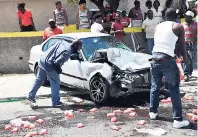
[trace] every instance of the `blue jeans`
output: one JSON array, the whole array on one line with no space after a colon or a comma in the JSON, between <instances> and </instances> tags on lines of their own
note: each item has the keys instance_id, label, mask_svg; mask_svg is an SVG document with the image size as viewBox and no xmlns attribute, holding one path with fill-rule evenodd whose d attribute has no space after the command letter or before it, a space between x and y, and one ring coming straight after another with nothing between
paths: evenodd
<instances>
[{"instance_id":1,"label":"blue jeans","mask_svg":"<svg viewBox=\"0 0 198 137\"><path fill-rule=\"evenodd\" d=\"M43 69L39 67L38 73L37 74L36 79L31 90L29 94L29 96L31 99L35 99L36 94L38 90L42 85L44 81L46 78L47 77L49 78L51 89L52 103L53 107L54 105L58 105L60 102L60 98L59 94L60 90L60 79L59 74L55 71L50 72L46 71Z\"/></svg>"},{"instance_id":2,"label":"blue jeans","mask_svg":"<svg viewBox=\"0 0 198 137\"><path fill-rule=\"evenodd\" d=\"M165 77L165 79L168 85L168 88L170 92L172 104L172 108L173 116L174 120L183 120L182 115L182 107L180 94L179 85L180 81L179 70L176 64L176 63L175 59L169 59L171 60L161 61L162 62L156 61L152 61L151 64L151 68L152 82L150 94L150 112L158 113L157 112L157 111L159 104L160 86L161 86L162 78Z\"/></svg>"},{"instance_id":3,"label":"blue jeans","mask_svg":"<svg viewBox=\"0 0 198 137\"><path fill-rule=\"evenodd\" d=\"M192 75L193 69L193 56L194 52L193 54L194 50L197 50L194 48L196 45L187 44L185 45L186 47L186 51L187 55L184 65L183 63L184 74L187 75Z\"/></svg>"},{"instance_id":4,"label":"blue jeans","mask_svg":"<svg viewBox=\"0 0 198 137\"><path fill-rule=\"evenodd\" d=\"M147 38L147 44L148 52L151 56L153 48L154 44L154 39L152 38Z\"/></svg>"}]
</instances>

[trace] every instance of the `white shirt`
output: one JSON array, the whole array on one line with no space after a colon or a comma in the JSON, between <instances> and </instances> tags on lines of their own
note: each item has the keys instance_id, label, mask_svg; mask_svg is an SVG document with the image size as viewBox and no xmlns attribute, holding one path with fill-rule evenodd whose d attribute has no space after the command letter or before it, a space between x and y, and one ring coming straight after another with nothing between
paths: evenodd
<instances>
[{"instance_id":1,"label":"white shirt","mask_svg":"<svg viewBox=\"0 0 198 137\"><path fill-rule=\"evenodd\" d=\"M155 28L157 24L155 20L154 21L154 17L153 19L149 19L148 16L143 22L142 29L144 29L146 33L146 38L154 38L154 34Z\"/></svg>"},{"instance_id":2,"label":"white shirt","mask_svg":"<svg viewBox=\"0 0 198 137\"><path fill-rule=\"evenodd\" d=\"M155 22L159 22L159 23L163 21L162 13L163 9L162 7L158 7L158 11L157 12L155 8L152 8L154 19L157 21Z\"/></svg>"},{"instance_id":3,"label":"white shirt","mask_svg":"<svg viewBox=\"0 0 198 137\"><path fill-rule=\"evenodd\" d=\"M156 29L154 37L154 45L152 53L153 52L157 52L164 53L170 56L174 57L174 52L176 43L178 39L178 36L175 35L172 29L172 27L174 23L175 22L170 21L166 21L161 23L156 26Z\"/></svg>"},{"instance_id":4,"label":"white shirt","mask_svg":"<svg viewBox=\"0 0 198 137\"><path fill-rule=\"evenodd\" d=\"M94 32L101 33L102 29L103 31L103 26L101 24L94 22L96 23L92 24L91 28L91 32Z\"/></svg>"}]
</instances>

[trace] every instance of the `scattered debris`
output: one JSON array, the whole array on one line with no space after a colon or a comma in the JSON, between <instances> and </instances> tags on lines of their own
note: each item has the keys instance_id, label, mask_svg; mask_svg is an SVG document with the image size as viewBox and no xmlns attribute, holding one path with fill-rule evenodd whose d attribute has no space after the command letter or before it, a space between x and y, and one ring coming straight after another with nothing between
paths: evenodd
<instances>
[{"instance_id":1,"label":"scattered debris","mask_svg":"<svg viewBox=\"0 0 198 137\"><path fill-rule=\"evenodd\" d=\"M129 115L129 117L133 118L138 114L135 112L131 112Z\"/></svg>"},{"instance_id":2,"label":"scattered debris","mask_svg":"<svg viewBox=\"0 0 198 137\"><path fill-rule=\"evenodd\" d=\"M186 94L183 98L185 100L194 100L193 97Z\"/></svg>"},{"instance_id":3,"label":"scattered debris","mask_svg":"<svg viewBox=\"0 0 198 137\"><path fill-rule=\"evenodd\" d=\"M83 128L85 126L81 123L78 123L77 126L79 128Z\"/></svg>"},{"instance_id":4,"label":"scattered debris","mask_svg":"<svg viewBox=\"0 0 198 137\"><path fill-rule=\"evenodd\" d=\"M198 109L193 109L192 112L194 114L198 114Z\"/></svg>"},{"instance_id":5,"label":"scattered debris","mask_svg":"<svg viewBox=\"0 0 198 137\"><path fill-rule=\"evenodd\" d=\"M89 110L89 112L94 113L97 111L97 108L93 108Z\"/></svg>"},{"instance_id":6,"label":"scattered debris","mask_svg":"<svg viewBox=\"0 0 198 137\"><path fill-rule=\"evenodd\" d=\"M38 119L36 122L40 124L42 124L46 121L42 119Z\"/></svg>"},{"instance_id":7,"label":"scattered debris","mask_svg":"<svg viewBox=\"0 0 198 137\"><path fill-rule=\"evenodd\" d=\"M108 112L107 117L111 118L115 117L115 113L109 113Z\"/></svg>"},{"instance_id":8,"label":"scattered debris","mask_svg":"<svg viewBox=\"0 0 198 137\"><path fill-rule=\"evenodd\" d=\"M124 114L128 114L132 112L131 110L127 109L125 111L124 109Z\"/></svg>"},{"instance_id":9,"label":"scattered debris","mask_svg":"<svg viewBox=\"0 0 198 137\"><path fill-rule=\"evenodd\" d=\"M151 135L158 136L166 135L167 133L164 129L160 128L150 129L144 129L146 128L139 129L136 127L134 128L137 132L142 133L147 133Z\"/></svg>"},{"instance_id":10,"label":"scattered debris","mask_svg":"<svg viewBox=\"0 0 198 137\"><path fill-rule=\"evenodd\" d=\"M118 131L122 128L119 126L114 125L110 127L113 131L114 130Z\"/></svg>"},{"instance_id":11,"label":"scattered debris","mask_svg":"<svg viewBox=\"0 0 198 137\"><path fill-rule=\"evenodd\" d=\"M166 98L168 99L163 99L159 102L166 103L171 103L171 98Z\"/></svg>"},{"instance_id":12,"label":"scattered debris","mask_svg":"<svg viewBox=\"0 0 198 137\"><path fill-rule=\"evenodd\" d=\"M30 129L34 129L36 127L35 124L30 124L28 128Z\"/></svg>"},{"instance_id":13,"label":"scattered debris","mask_svg":"<svg viewBox=\"0 0 198 137\"><path fill-rule=\"evenodd\" d=\"M88 116L87 119L95 119L95 117L93 116Z\"/></svg>"},{"instance_id":14,"label":"scattered debris","mask_svg":"<svg viewBox=\"0 0 198 137\"><path fill-rule=\"evenodd\" d=\"M135 108L127 108L127 110L135 111Z\"/></svg>"},{"instance_id":15,"label":"scattered debris","mask_svg":"<svg viewBox=\"0 0 198 137\"><path fill-rule=\"evenodd\" d=\"M116 116L115 118L114 116L112 119L111 117L111 122L116 122L117 120Z\"/></svg>"},{"instance_id":16,"label":"scattered debris","mask_svg":"<svg viewBox=\"0 0 198 137\"><path fill-rule=\"evenodd\" d=\"M26 123L25 122L23 127L26 128L30 128L28 127L32 124L28 121Z\"/></svg>"},{"instance_id":17,"label":"scattered debris","mask_svg":"<svg viewBox=\"0 0 198 137\"><path fill-rule=\"evenodd\" d=\"M5 130L9 130L13 127L10 125L6 125L5 128Z\"/></svg>"},{"instance_id":18,"label":"scattered debris","mask_svg":"<svg viewBox=\"0 0 198 137\"><path fill-rule=\"evenodd\" d=\"M37 116L30 116L29 115L28 120L36 120L37 118Z\"/></svg>"},{"instance_id":19,"label":"scattered debris","mask_svg":"<svg viewBox=\"0 0 198 137\"><path fill-rule=\"evenodd\" d=\"M78 112L86 112L86 110L84 109L78 109Z\"/></svg>"},{"instance_id":20,"label":"scattered debris","mask_svg":"<svg viewBox=\"0 0 198 137\"><path fill-rule=\"evenodd\" d=\"M15 128L10 131L13 133L15 133L19 131L19 128Z\"/></svg>"},{"instance_id":21,"label":"scattered debris","mask_svg":"<svg viewBox=\"0 0 198 137\"><path fill-rule=\"evenodd\" d=\"M80 103L84 102L84 100L80 98L74 97L73 96L72 101L76 103Z\"/></svg>"},{"instance_id":22,"label":"scattered debris","mask_svg":"<svg viewBox=\"0 0 198 137\"><path fill-rule=\"evenodd\" d=\"M191 121L193 122L197 122L198 120L198 115L194 115L193 117L192 115Z\"/></svg>"},{"instance_id":23,"label":"scattered debris","mask_svg":"<svg viewBox=\"0 0 198 137\"><path fill-rule=\"evenodd\" d=\"M39 135L38 134L38 132L36 131L31 131L33 132L29 132L28 134L30 137L35 136Z\"/></svg>"},{"instance_id":24,"label":"scattered debris","mask_svg":"<svg viewBox=\"0 0 198 137\"><path fill-rule=\"evenodd\" d=\"M187 113L186 115L188 119L192 119L192 117L196 114L191 113Z\"/></svg>"},{"instance_id":25,"label":"scattered debris","mask_svg":"<svg viewBox=\"0 0 198 137\"><path fill-rule=\"evenodd\" d=\"M113 113L116 114L121 114L123 112L120 110L114 110Z\"/></svg>"},{"instance_id":26,"label":"scattered debris","mask_svg":"<svg viewBox=\"0 0 198 137\"><path fill-rule=\"evenodd\" d=\"M13 126L20 127L21 125L21 123L22 119L20 118L18 118L10 121L10 125Z\"/></svg>"},{"instance_id":27,"label":"scattered debris","mask_svg":"<svg viewBox=\"0 0 198 137\"><path fill-rule=\"evenodd\" d=\"M39 133L39 135L43 135L48 134L46 129L42 129Z\"/></svg>"},{"instance_id":28,"label":"scattered debris","mask_svg":"<svg viewBox=\"0 0 198 137\"><path fill-rule=\"evenodd\" d=\"M141 120L137 122L137 125L139 125L143 126L146 122L145 120Z\"/></svg>"}]
</instances>

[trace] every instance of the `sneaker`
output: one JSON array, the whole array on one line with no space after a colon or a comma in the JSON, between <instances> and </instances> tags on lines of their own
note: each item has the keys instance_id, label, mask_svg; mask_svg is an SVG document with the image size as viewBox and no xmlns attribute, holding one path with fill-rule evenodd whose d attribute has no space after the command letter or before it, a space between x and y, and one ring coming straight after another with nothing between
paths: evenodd
<instances>
[{"instance_id":1,"label":"sneaker","mask_svg":"<svg viewBox=\"0 0 198 137\"><path fill-rule=\"evenodd\" d=\"M36 103L35 99L31 99L30 97L26 98L32 103Z\"/></svg>"},{"instance_id":2,"label":"sneaker","mask_svg":"<svg viewBox=\"0 0 198 137\"><path fill-rule=\"evenodd\" d=\"M158 114L153 112L151 112L150 111L149 116L151 120L155 120L157 118Z\"/></svg>"},{"instance_id":3,"label":"sneaker","mask_svg":"<svg viewBox=\"0 0 198 137\"><path fill-rule=\"evenodd\" d=\"M174 120L173 125L173 127L178 129L181 128L189 126L190 122L186 120L180 121Z\"/></svg>"},{"instance_id":4,"label":"sneaker","mask_svg":"<svg viewBox=\"0 0 198 137\"><path fill-rule=\"evenodd\" d=\"M53 107L58 108L64 106L64 103L60 102L55 105L53 105Z\"/></svg>"}]
</instances>

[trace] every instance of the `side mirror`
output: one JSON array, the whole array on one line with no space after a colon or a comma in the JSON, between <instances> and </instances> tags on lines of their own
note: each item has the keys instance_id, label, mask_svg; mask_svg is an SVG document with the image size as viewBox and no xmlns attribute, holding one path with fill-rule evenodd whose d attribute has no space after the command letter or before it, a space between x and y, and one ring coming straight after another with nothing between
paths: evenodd
<instances>
[{"instance_id":1,"label":"side mirror","mask_svg":"<svg viewBox=\"0 0 198 137\"><path fill-rule=\"evenodd\" d=\"M70 58L72 60L79 60L79 55L76 53L75 53L71 55Z\"/></svg>"}]
</instances>

